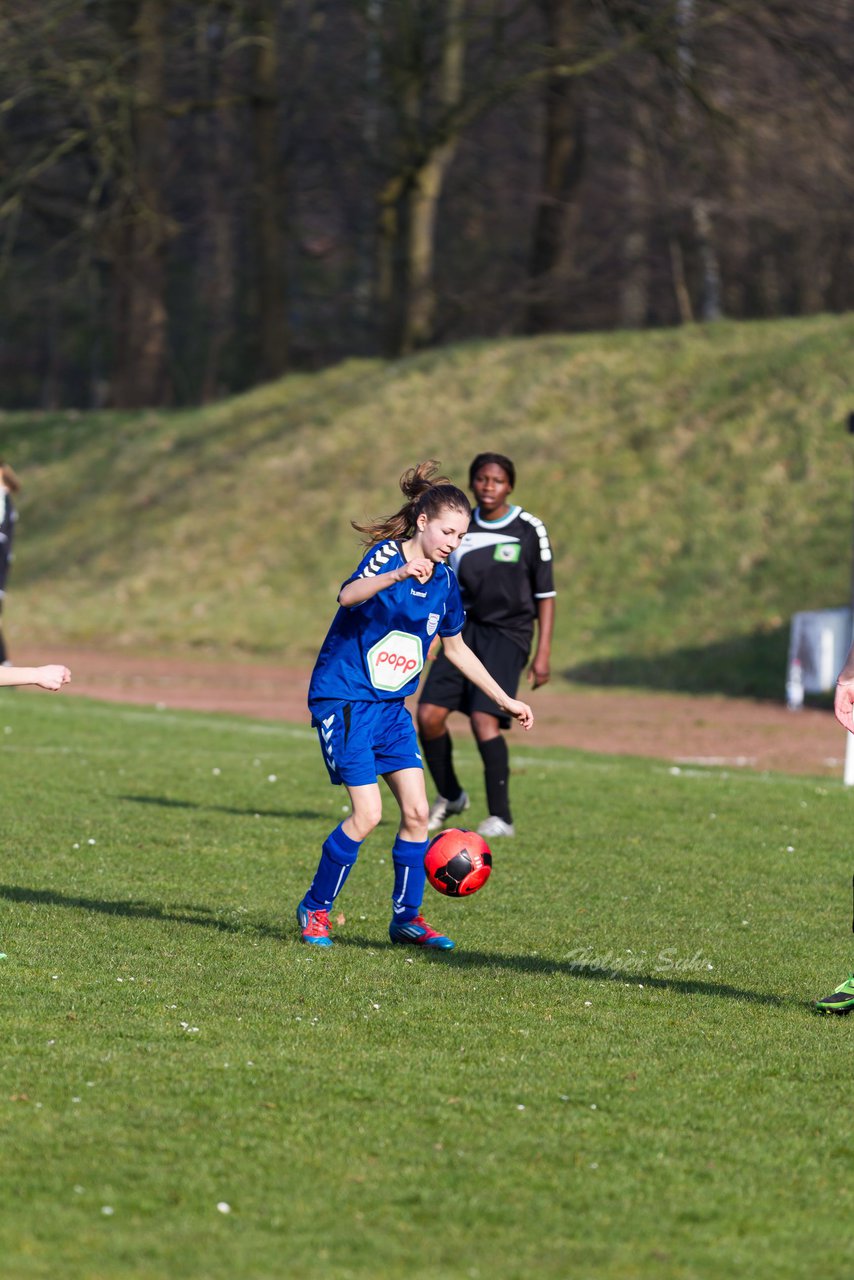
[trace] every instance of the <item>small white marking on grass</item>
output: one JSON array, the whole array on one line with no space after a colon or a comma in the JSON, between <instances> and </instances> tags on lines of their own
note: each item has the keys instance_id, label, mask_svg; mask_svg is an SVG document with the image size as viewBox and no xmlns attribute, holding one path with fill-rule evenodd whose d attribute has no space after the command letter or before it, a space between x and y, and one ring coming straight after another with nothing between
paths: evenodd
<instances>
[{"instance_id":1,"label":"small white marking on grass","mask_svg":"<svg viewBox=\"0 0 854 1280\"><path fill-rule=\"evenodd\" d=\"M677 757L678 764L717 766L734 765L740 767L755 765L757 758L741 755L733 757L721 756L699 756Z\"/></svg>"}]
</instances>

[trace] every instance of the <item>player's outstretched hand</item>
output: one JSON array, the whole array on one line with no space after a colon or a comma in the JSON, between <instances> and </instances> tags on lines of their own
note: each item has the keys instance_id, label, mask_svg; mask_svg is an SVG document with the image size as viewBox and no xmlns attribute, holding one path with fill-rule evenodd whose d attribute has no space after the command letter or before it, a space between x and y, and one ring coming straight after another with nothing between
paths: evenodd
<instances>
[{"instance_id":1,"label":"player's outstretched hand","mask_svg":"<svg viewBox=\"0 0 854 1280\"><path fill-rule=\"evenodd\" d=\"M534 716L530 706L518 700L513 699L508 701L505 709L507 713L515 718L525 730L530 730L534 722Z\"/></svg>"},{"instance_id":2,"label":"player's outstretched hand","mask_svg":"<svg viewBox=\"0 0 854 1280\"><path fill-rule=\"evenodd\" d=\"M850 732L854 733L854 679L838 681L835 691L834 709L837 720Z\"/></svg>"},{"instance_id":3,"label":"player's outstretched hand","mask_svg":"<svg viewBox=\"0 0 854 1280\"><path fill-rule=\"evenodd\" d=\"M49 664L35 669L37 678L35 682L41 687L50 691L58 691L62 686L70 681L71 675L68 668L60 664Z\"/></svg>"}]
</instances>

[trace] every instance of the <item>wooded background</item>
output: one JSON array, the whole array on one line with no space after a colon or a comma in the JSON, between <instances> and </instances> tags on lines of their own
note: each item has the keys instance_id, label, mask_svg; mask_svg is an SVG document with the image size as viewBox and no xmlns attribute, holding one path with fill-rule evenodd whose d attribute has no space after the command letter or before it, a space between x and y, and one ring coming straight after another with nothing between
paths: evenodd
<instances>
[{"instance_id":1,"label":"wooded background","mask_svg":"<svg viewBox=\"0 0 854 1280\"><path fill-rule=\"evenodd\" d=\"M656 325L849 309L854 296L852 72L853 0L386 0L6 0L0 12L0 402L5 407L129 407L206 402L297 368L316 368L351 355L403 355L432 344L505 334Z\"/></svg>"}]
</instances>

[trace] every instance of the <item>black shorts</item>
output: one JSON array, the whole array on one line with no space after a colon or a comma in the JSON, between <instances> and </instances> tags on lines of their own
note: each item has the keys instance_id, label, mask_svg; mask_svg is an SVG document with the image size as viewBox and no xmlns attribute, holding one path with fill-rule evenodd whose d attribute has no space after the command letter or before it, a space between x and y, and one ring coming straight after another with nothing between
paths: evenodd
<instances>
[{"instance_id":1,"label":"black shorts","mask_svg":"<svg viewBox=\"0 0 854 1280\"><path fill-rule=\"evenodd\" d=\"M497 718L501 727L505 729L510 727L511 717L500 710L496 703L471 682L469 682L441 651L430 666L421 690L419 702L458 711L468 716L474 711L485 712ZM462 638L506 693L515 697L521 675L527 662L527 654L520 646L494 628L467 620L462 633Z\"/></svg>"}]
</instances>

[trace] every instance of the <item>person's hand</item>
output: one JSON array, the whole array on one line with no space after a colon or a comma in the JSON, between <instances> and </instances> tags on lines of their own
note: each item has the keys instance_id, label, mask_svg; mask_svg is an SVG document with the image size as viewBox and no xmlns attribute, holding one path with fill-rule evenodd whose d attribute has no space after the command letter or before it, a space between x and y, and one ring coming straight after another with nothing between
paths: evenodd
<instances>
[{"instance_id":1,"label":"person's hand","mask_svg":"<svg viewBox=\"0 0 854 1280\"><path fill-rule=\"evenodd\" d=\"M50 691L58 691L62 686L70 681L71 675L68 668L60 664L49 664L35 669L37 677L36 682L38 686Z\"/></svg>"},{"instance_id":2,"label":"person's hand","mask_svg":"<svg viewBox=\"0 0 854 1280\"><path fill-rule=\"evenodd\" d=\"M527 673L527 681L533 691L549 682L550 678L550 667L548 662L535 657Z\"/></svg>"},{"instance_id":3,"label":"person's hand","mask_svg":"<svg viewBox=\"0 0 854 1280\"><path fill-rule=\"evenodd\" d=\"M430 579L434 567L433 562L426 558L416 558L407 562L399 570L399 580L402 581L408 577L415 577L419 582L424 583Z\"/></svg>"},{"instance_id":4,"label":"person's hand","mask_svg":"<svg viewBox=\"0 0 854 1280\"><path fill-rule=\"evenodd\" d=\"M509 699L504 710L518 721L523 729L530 730L534 722L534 716L530 706L516 699Z\"/></svg>"},{"instance_id":5,"label":"person's hand","mask_svg":"<svg viewBox=\"0 0 854 1280\"><path fill-rule=\"evenodd\" d=\"M835 716L842 726L850 732L854 733L854 677L844 680L840 678L836 685L834 703Z\"/></svg>"}]
</instances>

